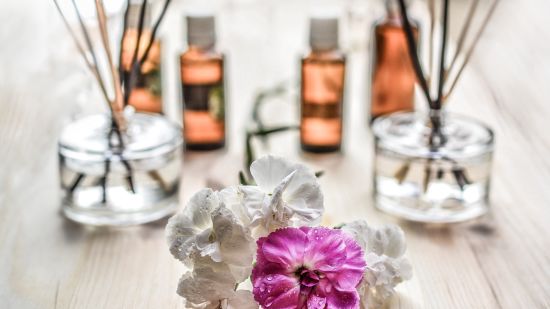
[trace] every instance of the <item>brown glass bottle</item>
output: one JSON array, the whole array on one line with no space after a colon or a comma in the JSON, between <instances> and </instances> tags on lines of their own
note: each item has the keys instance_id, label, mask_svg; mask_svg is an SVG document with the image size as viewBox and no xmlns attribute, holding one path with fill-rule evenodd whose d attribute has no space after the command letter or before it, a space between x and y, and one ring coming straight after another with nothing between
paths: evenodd
<instances>
[{"instance_id":1,"label":"brown glass bottle","mask_svg":"<svg viewBox=\"0 0 550 309\"><path fill-rule=\"evenodd\" d=\"M311 33L310 41L312 50L309 55L302 59L301 68L301 123L300 130L301 148L305 151L321 153L326 152L340 151L342 141L344 80L345 74L345 55L337 48L337 19L311 19Z\"/></svg>"},{"instance_id":2,"label":"brown glass bottle","mask_svg":"<svg viewBox=\"0 0 550 309\"><path fill-rule=\"evenodd\" d=\"M414 90L416 79L410 58L407 48L406 39L398 9L391 5L388 5L388 14L386 18L375 25L374 32L371 86L371 100L370 115L371 121L379 116L399 111L410 111L414 110ZM413 23L413 34L418 42L418 27Z\"/></svg>"},{"instance_id":3,"label":"brown glass bottle","mask_svg":"<svg viewBox=\"0 0 550 309\"><path fill-rule=\"evenodd\" d=\"M184 104L183 116L185 147L190 150L211 150L225 147L225 111L224 88L224 56L214 49L213 17L188 17L188 36L189 48L180 57L182 88Z\"/></svg>"},{"instance_id":4,"label":"brown glass bottle","mask_svg":"<svg viewBox=\"0 0 550 309\"><path fill-rule=\"evenodd\" d=\"M142 112L156 113L160 114L163 113L161 88L161 71L160 73L161 47L160 42L155 41L152 45L147 58L142 65L141 72L138 76L128 99L128 104L134 107L137 111ZM124 33L122 42L121 65L124 72L129 73L131 64L138 42L138 18L141 6L132 4L129 9L128 23L128 27ZM146 11L142 32L139 40L138 59L142 57L151 39L150 16L150 7L148 4Z\"/></svg>"}]
</instances>

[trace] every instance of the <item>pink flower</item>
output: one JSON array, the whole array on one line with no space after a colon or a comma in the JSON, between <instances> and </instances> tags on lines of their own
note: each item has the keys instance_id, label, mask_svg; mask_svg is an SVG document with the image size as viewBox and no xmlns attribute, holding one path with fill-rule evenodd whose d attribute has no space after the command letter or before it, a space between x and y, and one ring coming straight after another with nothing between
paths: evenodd
<instances>
[{"instance_id":1,"label":"pink flower","mask_svg":"<svg viewBox=\"0 0 550 309\"><path fill-rule=\"evenodd\" d=\"M357 243L350 235L340 230L317 227L313 228L303 227L280 229L258 240L257 261L252 273L253 293L256 301L265 308L282 309L344 309L359 308L359 296L356 289L362 279L366 265L361 247Z\"/></svg>"}]
</instances>

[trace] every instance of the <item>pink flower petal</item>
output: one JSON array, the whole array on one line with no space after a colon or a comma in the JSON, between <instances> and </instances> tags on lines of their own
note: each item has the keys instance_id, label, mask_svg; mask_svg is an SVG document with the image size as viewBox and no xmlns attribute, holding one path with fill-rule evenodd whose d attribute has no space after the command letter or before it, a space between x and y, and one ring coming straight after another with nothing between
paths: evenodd
<instances>
[{"instance_id":1,"label":"pink flower petal","mask_svg":"<svg viewBox=\"0 0 550 309\"><path fill-rule=\"evenodd\" d=\"M346 246L344 236L342 232L338 230L334 230L320 227L312 228L302 227L301 230L307 233L308 241L304 257L304 263L308 268L324 271L331 271L339 269L346 259Z\"/></svg>"},{"instance_id":2,"label":"pink flower petal","mask_svg":"<svg viewBox=\"0 0 550 309\"><path fill-rule=\"evenodd\" d=\"M300 288L301 287L297 286L285 292L280 294L280 295L273 299L268 299L264 305L266 307L276 309L296 309L298 304L300 292Z\"/></svg>"},{"instance_id":3,"label":"pink flower petal","mask_svg":"<svg viewBox=\"0 0 550 309\"><path fill-rule=\"evenodd\" d=\"M337 271L324 271L327 277L338 290L346 290L355 289L359 284L363 276L366 265L362 248L357 243L352 237L345 233L342 233L345 239L346 255L346 259L344 263L340 265Z\"/></svg>"},{"instance_id":4,"label":"pink flower petal","mask_svg":"<svg viewBox=\"0 0 550 309\"><path fill-rule=\"evenodd\" d=\"M319 284L317 288L318 294L326 296L326 309L359 309L359 297L358 293L356 289L345 291L341 291L334 288L332 286L326 279Z\"/></svg>"},{"instance_id":5,"label":"pink flower petal","mask_svg":"<svg viewBox=\"0 0 550 309\"><path fill-rule=\"evenodd\" d=\"M303 264L304 251L307 243L307 237L305 233L299 229L291 228L283 228L285 229L280 229L270 234L266 239L258 250L263 252L265 259L271 262L283 264L289 271Z\"/></svg>"},{"instance_id":6,"label":"pink flower petal","mask_svg":"<svg viewBox=\"0 0 550 309\"><path fill-rule=\"evenodd\" d=\"M327 305L326 309L359 309L359 296L357 290L349 291L342 291L334 290L333 292L327 295Z\"/></svg>"},{"instance_id":7,"label":"pink flower petal","mask_svg":"<svg viewBox=\"0 0 550 309\"><path fill-rule=\"evenodd\" d=\"M316 295L315 293L311 293L307 301L307 309L324 309L326 305L327 301L325 297L324 296Z\"/></svg>"},{"instance_id":8,"label":"pink flower petal","mask_svg":"<svg viewBox=\"0 0 550 309\"><path fill-rule=\"evenodd\" d=\"M268 275L263 277L259 277L254 280L253 289L254 296L256 301L265 306L272 303L280 297L280 302L284 303L288 303L292 302L296 307L298 300L298 293L293 294L288 292L294 289L299 290L299 283L297 279L290 276L279 274L274 275Z\"/></svg>"}]
</instances>

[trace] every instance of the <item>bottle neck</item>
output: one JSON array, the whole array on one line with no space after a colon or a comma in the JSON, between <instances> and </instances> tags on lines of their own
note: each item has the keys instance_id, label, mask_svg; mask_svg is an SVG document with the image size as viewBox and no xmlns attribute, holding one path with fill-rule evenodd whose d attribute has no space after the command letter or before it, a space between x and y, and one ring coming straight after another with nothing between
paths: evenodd
<instances>
[{"instance_id":1,"label":"bottle neck","mask_svg":"<svg viewBox=\"0 0 550 309\"><path fill-rule=\"evenodd\" d=\"M402 25L402 20L401 13L399 9L399 8L388 6L386 8L386 22L397 25Z\"/></svg>"},{"instance_id":2,"label":"bottle neck","mask_svg":"<svg viewBox=\"0 0 550 309\"><path fill-rule=\"evenodd\" d=\"M206 46L194 44L190 44L188 47L188 49L189 51L202 52L202 53L207 52L211 52L215 51L215 45Z\"/></svg>"},{"instance_id":3,"label":"bottle neck","mask_svg":"<svg viewBox=\"0 0 550 309\"><path fill-rule=\"evenodd\" d=\"M336 53L340 51L338 47L328 48L316 48L312 46L310 46L310 48L311 54L316 55L327 55Z\"/></svg>"}]
</instances>

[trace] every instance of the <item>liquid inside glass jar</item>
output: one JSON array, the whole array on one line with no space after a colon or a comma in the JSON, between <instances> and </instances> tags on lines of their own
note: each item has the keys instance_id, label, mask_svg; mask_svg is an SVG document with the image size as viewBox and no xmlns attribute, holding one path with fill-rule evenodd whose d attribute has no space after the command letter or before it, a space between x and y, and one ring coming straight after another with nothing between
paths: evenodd
<instances>
[{"instance_id":1,"label":"liquid inside glass jar","mask_svg":"<svg viewBox=\"0 0 550 309\"><path fill-rule=\"evenodd\" d=\"M63 196L63 212L70 220L91 225L132 225L153 221L171 214L177 209L182 157L182 146L181 129L160 116L136 113L128 119L127 131L123 134L124 149L120 149L117 137L111 134L111 119L106 115L93 115L78 119L64 128L59 141L60 179Z\"/></svg>"}]
</instances>

